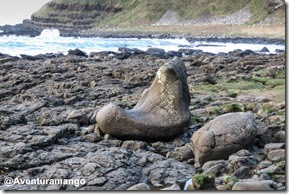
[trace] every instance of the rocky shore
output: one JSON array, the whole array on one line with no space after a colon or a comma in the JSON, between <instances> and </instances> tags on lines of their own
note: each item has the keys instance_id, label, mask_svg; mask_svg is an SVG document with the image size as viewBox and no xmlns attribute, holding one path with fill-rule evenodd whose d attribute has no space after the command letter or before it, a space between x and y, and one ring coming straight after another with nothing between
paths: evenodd
<instances>
[{"instance_id":1,"label":"rocky shore","mask_svg":"<svg viewBox=\"0 0 289 194\"><path fill-rule=\"evenodd\" d=\"M190 35L182 34L178 34L158 32L145 32L123 31L114 31L104 30L90 29L82 30L71 28L57 28L60 32L60 36L67 37L87 37L91 38L95 37L110 38L152 38L163 39L186 38L190 42L202 41L207 42L239 43L258 44L272 44L285 45L285 39L283 38L253 37L231 36L214 36L216 35L210 36L207 35L203 36ZM0 36L11 36L9 35L24 36L35 37L40 35L41 33L47 27L43 27L35 25L29 20L24 20L23 23L15 25L10 25L0 26Z\"/></svg>"},{"instance_id":2,"label":"rocky shore","mask_svg":"<svg viewBox=\"0 0 289 194\"><path fill-rule=\"evenodd\" d=\"M105 52L87 54L79 50L70 51L68 55L50 54L16 57L0 53L0 190L7 190L162 190L191 190L285 190L285 59L285 52L267 55L237 50L232 52L215 55L196 51L184 50L177 52L165 52L159 49L151 49L146 52L121 48L119 53ZM173 139L166 141L121 140L101 132L96 121L96 116L101 107L111 102L115 102L122 108L126 110L132 109L138 102L143 91L151 85L159 68L178 55L185 64L190 98L189 110L191 115L190 124L185 131ZM32 179L85 179L85 185L21 185L5 186L4 181L6 177ZM209 130L220 133L214 137L215 143L210 146L198 143L195 139L196 135ZM222 135L241 129L231 123L243 123L251 135L244 134L227 137ZM233 153L225 154L226 142L236 141L238 145L233 147ZM231 127L226 131L216 127L218 122ZM206 152L197 152L206 146ZM244 143L240 143L240 136L242 136ZM207 153L212 153L208 161ZM182 57L184 53L188 57Z\"/></svg>"}]
</instances>

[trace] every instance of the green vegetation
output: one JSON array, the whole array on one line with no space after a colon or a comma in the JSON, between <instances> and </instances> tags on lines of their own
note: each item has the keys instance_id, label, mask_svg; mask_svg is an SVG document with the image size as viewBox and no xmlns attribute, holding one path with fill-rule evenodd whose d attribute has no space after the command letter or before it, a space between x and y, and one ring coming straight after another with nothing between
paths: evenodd
<instances>
[{"instance_id":1,"label":"green vegetation","mask_svg":"<svg viewBox=\"0 0 289 194\"><path fill-rule=\"evenodd\" d=\"M219 107L217 107L213 106L215 107L211 106L210 107L206 107L206 109L205 109L207 114L212 115L220 115L221 113L221 111Z\"/></svg>"},{"instance_id":2,"label":"green vegetation","mask_svg":"<svg viewBox=\"0 0 289 194\"><path fill-rule=\"evenodd\" d=\"M84 24L86 23L93 26L104 29L113 27L130 28L136 26L136 29L141 30L142 27L150 25L160 20L165 13L170 10L176 12L179 19L192 19L201 15L224 16L235 12L244 8L250 10L254 16L250 20L249 24L253 24L268 15L266 8L267 5L265 1L259 0L213 0L215 1L207 0L180 0L176 1L166 0L80 0L51 0L50 3L53 3L65 5L78 4L78 5L97 4L107 8L121 8L122 10L118 12L111 12L100 10L72 10L68 11L67 9L55 9L46 5L32 15L41 18L55 19L59 22L65 25L71 26L79 24L79 23ZM280 17L283 17L282 13Z\"/></svg>"},{"instance_id":3,"label":"green vegetation","mask_svg":"<svg viewBox=\"0 0 289 194\"><path fill-rule=\"evenodd\" d=\"M213 175L212 175L197 174L193 176L192 180L194 187L195 191L197 189L203 188L206 185L210 185L214 184L215 180L215 176Z\"/></svg>"},{"instance_id":4,"label":"green vegetation","mask_svg":"<svg viewBox=\"0 0 289 194\"><path fill-rule=\"evenodd\" d=\"M253 81L238 80L233 82L223 81L219 83L214 85L208 84L200 85L195 87L191 87L191 90L204 93L218 93L223 92L228 94L235 95L242 91L247 90L259 90L264 88L264 86L262 83Z\"/></svg>"},{"instance_id":5,"label":"green vegetation","mask_svg":"<svg viewBox=\"0 0 289 194\"><path fill-rule=\"evenodd\" d=\"M244 106L240 104L234 103L227 103L223 105L222 105L221 109L224 113L237 112L244 112L245 110Z\"/></svg>"},{"instance_id":6,"label":"green vegetation","mask_svg":"<svg viewBox=\"0 0 289 194\"><path fill-rule=\"evenodd\" d=\"M235 176L225 175L224 178L224 183L226 187L227 190L230 190L233 186L235 183L239 181Z\"/></svg>"}]
</instances>

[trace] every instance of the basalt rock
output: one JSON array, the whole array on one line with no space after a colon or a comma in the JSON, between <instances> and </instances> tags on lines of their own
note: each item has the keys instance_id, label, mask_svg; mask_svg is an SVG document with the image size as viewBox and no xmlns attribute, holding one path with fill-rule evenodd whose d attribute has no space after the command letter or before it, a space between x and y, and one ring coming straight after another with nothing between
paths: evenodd
<instances>
[{"instance_id":1,"label":"basalt rock","mask_svg":"<svg viewBox=\"0 0 289 194\"><path fill-rule=\"evenodd\" d=\"M229 155L242 149L250 145L257 134L257 125L254 119L254 115L250 112L245 113L231 113L219 116L205 125L192 135L192 144L196 162L201 165L210 160L227 159Z\"/></svg>"},{"instance_id":2,"label":"basalt rock","mask_svg":"<svg viewBox=\"0 0 289 194\"><path fill-rule=\"evenodd\" d=\"M168 140L174 137L184 131L188 124L190 119L190 114L189 109L190 99L187 82L186 68L183 62L178 58L174 58L174 59L160 68L155 79L150 88L145 90L142 95L140 100L134 108L130 110L125 110L112 103L109 104L104 107L98 112L96 120L100 129L103 133L110 134L115 137L122 139L134 139L155 141L156 140Z\"/></svg>"}]
</instances>

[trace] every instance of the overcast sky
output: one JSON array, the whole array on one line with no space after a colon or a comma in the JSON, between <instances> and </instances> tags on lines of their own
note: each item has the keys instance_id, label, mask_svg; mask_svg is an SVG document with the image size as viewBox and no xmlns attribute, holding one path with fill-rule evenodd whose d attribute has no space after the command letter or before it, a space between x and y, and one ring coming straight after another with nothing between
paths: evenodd
<instances>
[{"instance_id":1,"label":"overcast sky","mask_svg":"<svg viewBox=\"0 0 289 194\"><path fill-rule=\"evenodd\" d=\"M31 14L40 9L43 5L49 1L50 0L0 0L0 25L21 23L24 19L30 19Z\"/></svg>"}]
</instances>

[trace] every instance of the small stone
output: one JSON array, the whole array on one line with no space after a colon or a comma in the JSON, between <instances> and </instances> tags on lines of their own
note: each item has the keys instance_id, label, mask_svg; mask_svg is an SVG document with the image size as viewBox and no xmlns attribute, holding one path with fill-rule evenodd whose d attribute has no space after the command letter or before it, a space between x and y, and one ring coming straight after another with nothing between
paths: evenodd
<instances>
[{"instance_id":1,"label":"small stone","mask_svg":"<svg viewBox=\"0 0 289 194\"><path fill-rule=\"evenodd\" d=\"M202 170L205 171L210 168L216 165L221 164L226 165L229 163L227 161L223 160L212 160L214 161L209 161L205 163L202 167Z\"/></svg>"},{"instance_id":2,"label":"small stone","mask_svg":"<svg viewBox=\"0 0 289 194\"><path fill-rule=\"evenodd\" d=\"M267 47L263 47L260 51L261 52L270 52L268 48Z\"/></svg>"},{"instance_id":3,"label":"small stone","mask_svg":"<svg viewBox=\"0 0 289 194\"><path fill-rule=\"evenodd\" d=\"M140 184L137 184L127 189L128 190L133 190L144 191L151 190L149 186L147 184L143 183L138 183Z\"/></svg>"},{"instance_id":4,"label":"small stone","mask_svg":"<svg viewBox=\"0 0 289 194\"><path fill-rule=\"evenodd\" d=\"M87 176L95 172L97 168L98 167L96 163L88 163L83 166L81 170L83 175L86 176Z\"/></svg>"},{"instance_id":5,"label":"small stone","mask_svg":"<svg viewBox=\"0 0 289 194\"><path fill-rule=\"evenodd\" d=\"M166 190L170 191L170 190L174 191L177 190L181 190L180 186L176 184L174 184L169 187L161 189L162 190Z\"/></svg>"},{"instance_id":6,"label":"small stone","mask_svg":"<svg viewBox=\"0 0 289 194\"><path fill-rule=\"evenodd\" d=\"M259 174L263 173L272 174L279 174L283 173L282 169L276 166L276 165L272 165L268 167L260 170L256 172Z\"/></svg>"},{"instance_id":7,"label":"small stone","mask_svg":"<svg viewBox=\"0 0 289 194\"><path fill-rule=\"evenodd\" d=\"M262 173L258 178L258 180L271 180L271 177L266 173Z\"/></svg>"},{"instance_id":8,"label":"small stone","mask_svg":"<svg viewBox=\"0 0 289 194\"><path fill-rule=\"evenodd\" d=\"M285 143L286 141L286 135L285 131L281 131L277 132L274 136L276 144L277 143Z\"/></svg>"},{"instance_id":9,"label":"small stone","mask_svg":"<svg viewBox=\"0 0 289 194\"><path fill-rule=\"evenodd\" d=\"M251 172L250 168L246 166L242 166L242 167L235 171L232 176L234 176L238 178L239 179L243 179L250 178L251 174Z\"/></svg>"},{"instance_id":10,"label":"small stone","mask_svg":"<svg viewBox=\"0 0 289 194\"><path fill-rule=\"evenodd\" d=\"M284 175L275 175L274 177L274 181L280 183L286 183L286 176Z\"/></svg>"},{"instance_id":11,"label":"small stone","mask_svg":"<svg viewBox=\"0 0 289 194\"><path fill-rule=\"evenodd\" d=\"M267 156L269 160L273 161L274 162L278 162L282 160L285 160L285 149L276 149L278 150L273 150L269 152Z\"/></svg>"},{"instance_id":12,"label":"small stone","mask_svg":"<svg viewBox=\"0 0 289 194\"><path fill-rule=\"evenodd\" d=\"M270 144L266 144L264 148L264 154L267 155L270 151L278 149L285 149L285 143L268 143Z\"/></svg>"},{"instance_id":13,"label":"small stone","mask_svg":"<svg viewBox=\"0 0 289 194\"><path fill-rule=\"evenodd\" d=\"M73 110L67 117L67 119L77 119L83 116L84 115L82 111L78 110Z\"/></svg>"},{"instance_id":14,"label":"small stone","mask_svg":"<svg viewBox=\"0 0 289 194\"><path fill-rule=\"evenodd\" d=\"M104 136L104 140L109 140L114 138L109 134L105 134Z\"/></svg>"},{"instance_id":15,"label":"small stone","mask_svg":"<svg viewBox=\"0 0 289 194\"><path fill-rule=\"evenodd\" d=\"M271 161L267 160L260 162L257 166L257 167L259 170L262 169L266 168L273 164Z\"/></svg>"},{"instance_id":16,"label":"small stone","mask_svg":"<svg viewBox=\"0 0 289 194\"><path fill-rule=\"evenodd\" d=\"M192 151L189 145L184 145L186 146L179 147L175 149L176 150L172 152L168 152L166 156L168 158L173 158L180 161L185 161L191 158L193 158L193 156L194 156Z\"/></svg>"},{"instance_id":17,"label":"small stone","mask_svg":"<svg viewBox=\"0 0 289 194\"><path fill-rule=\"evenodd\" d=\"M142 157L138 162L138 166L139 165L143 167L145 166L147 162L147 158L146 157Z\"/></svg>"},{"instance_id":18,"label":"small stone","mask_svg":"<svg viewBox=\"0 0 289 194\"><path fill-rule=\"evenodd\" d=\"M100 178L96 178L91 181L90 181L86 184L89 186L103 186L108 180L104 177L98 177Z\"/></svg>"},{"instance_id":19,"label":"small stone","mask_svg":"<svg viewBox=\"0 0 289 194\"><path fill-rule=\"evenodd\" d=\"M89 142L91 143L95 143L101 141L102 140L102 136L94 134L88 134L84 136L84 139Z\"/></svg>"},{"instance_id":20,"label":"small stone","mask_svg":"<svg viewBox=\"0 0 289 194\"><path fill-rule=\"evenodd\" d=\"M140 141L124 141L121 147L125 149L128 149L136 151L139 150L147 150L147 143Z\"/></svg>"}]
</instances>

